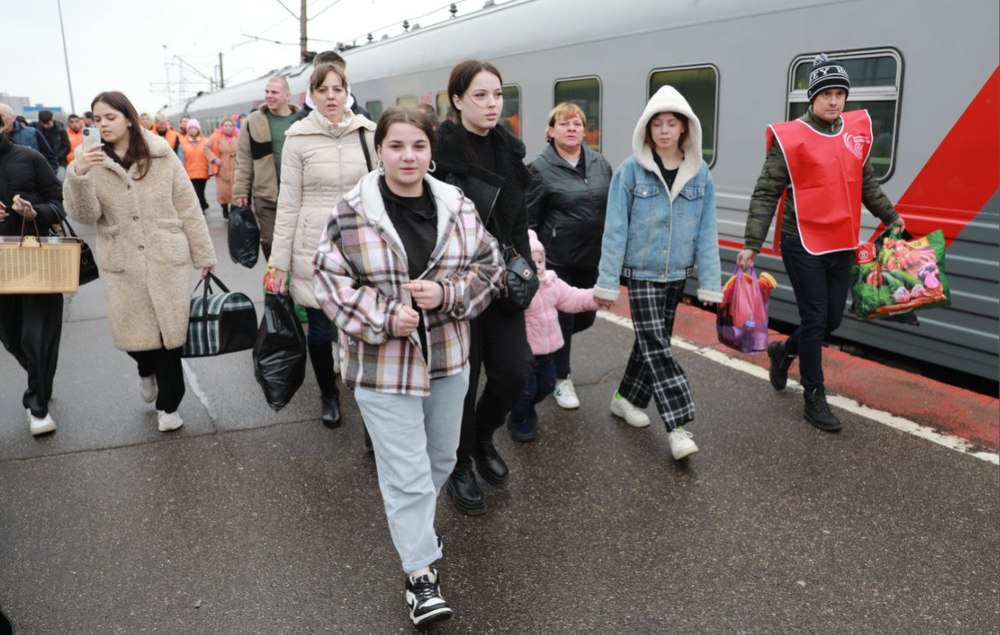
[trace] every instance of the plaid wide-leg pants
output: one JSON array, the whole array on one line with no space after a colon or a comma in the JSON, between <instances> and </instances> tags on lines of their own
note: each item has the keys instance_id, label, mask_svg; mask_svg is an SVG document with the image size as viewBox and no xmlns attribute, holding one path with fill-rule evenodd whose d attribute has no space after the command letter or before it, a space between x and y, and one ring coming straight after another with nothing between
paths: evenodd
<instances>
[{"instance_id":1,"label":"plaid wide-leg pants","mask_svg":"<svg viewBox=\"0 0 1000 635\"><path fill-rule=\"evenodd\" d=\"M657 409L669 431L694 419L695 408L687 377L673 356L670 342L676 310L685 286L685 280L664 283L635 280L630 280L628 286L629 303L635 332L635 341L618 392L637 408L647 408L651 398L655 398Z\"/></svg>"}]
</instances>

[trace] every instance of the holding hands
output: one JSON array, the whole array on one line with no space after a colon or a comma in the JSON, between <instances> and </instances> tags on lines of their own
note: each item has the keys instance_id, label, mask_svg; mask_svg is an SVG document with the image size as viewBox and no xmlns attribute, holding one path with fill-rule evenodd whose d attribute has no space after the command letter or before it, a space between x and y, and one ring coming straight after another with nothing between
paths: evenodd
<instances>
[{"instance_id":1,"label":"holding hands","mask_svg":"<svg viewBox=\"0 0 1000 635\"><path fill-rule=\"evenodd\" d=\"M6 210L6 206L1 202L0 203L0 222L1 222L7 219L9 215Z\"/></svg>"}]
</instances>

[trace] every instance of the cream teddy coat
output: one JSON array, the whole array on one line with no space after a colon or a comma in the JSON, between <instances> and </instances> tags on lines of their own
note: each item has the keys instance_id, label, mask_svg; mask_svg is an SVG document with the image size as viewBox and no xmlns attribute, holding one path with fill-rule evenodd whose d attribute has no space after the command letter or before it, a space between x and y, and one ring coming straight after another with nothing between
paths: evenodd
<instances>
[{"instance_id":1,"label":"cream teddy coat","mask_svg":"<svg viewBox=\"0 0 1000 635\"><path fill-rule=\"evenodd\" d=\"M308 116L292 125L287 132L282 154L281 179L271 256L269 260L270 267L291 272L291 294L295 303L316 309L320 308L315 296L313 278L314 269L313 260L331 215L347 193L353 189L368 170L358 130L364 128L364 135L373 167L377 159L373 144L375 124L362 115L354 114L349 123L342 128L332 125L314 109Z\"/></svg>"},{"instance_id":2,"label":"cream teddy coat","mask_svg":"<svg viewBox=\"0 0 1000 635\"><path fill-rule=\"evenodd\" d=\"M153 159L146 177L138 180L136 165L127 171L109 158L82 176L76 175L75 162L69 166L64 187L64 206L70 217L82 223L96 223L97 235L95 257L105 289L111 333L116 347L124 351L138 351L181 348L187 339L191 287L191 269L216 266L216 256L198 199L181 162L161 138L146 132L145 137Z\"/></svg>"}]
</instances>

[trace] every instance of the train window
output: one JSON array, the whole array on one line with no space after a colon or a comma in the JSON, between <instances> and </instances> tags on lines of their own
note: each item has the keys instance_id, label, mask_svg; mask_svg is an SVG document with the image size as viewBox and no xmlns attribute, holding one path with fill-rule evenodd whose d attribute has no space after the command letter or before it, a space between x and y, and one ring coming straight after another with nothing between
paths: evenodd
<instances>
[{"instance_id":1,"label":"train window","mask_svg":"<svg viewBox=\"0 0 1000 635\"><path fill-rule=\"evenodd\" d=\"M829 56L843 64L851 80L851 89L845 110L867 109L871 117L874 140L870 158L876 177L883 182L891 176L896 142L902 70L901 56L894 49L881 49L872 51L854 52ZM806 112L809 104L807 96L808 78L814 54L796 57L791 66L788 105L788 120L795 119Z\"/></svg>"},{"instance_id":2,"label":"train window","mask_svg":"<svg viewBox=\"0 0 1000 635\"><path fill-rule=\"evenodd\" d=\"M520 88L516 85L508 85L502 87L503 99L503 107L500 120L500 124L504 125L512 134L519 138L521 137L520 114Z\"/></svg>"},{"instance_id":3,"label":"train window","mask_svg":"<svg viewBox=\"0 0 1000 635\"><path fill-rule=\"evenodd\" d=\"M562 80L555 82L554 99L554 105L566 102L572 102L581 108L586 116L585 133L585 141L595 151L600 151L600 123L601 101L601 87L599 78L595 77Z\"/></svg>"},{"instance_id":4,"label":"train window","mask_svg":"<svg viewBox=\"0 0 1000 635\"><path fill-rule=\"evenodd\" d=\"M381 115L383 110L383 105L381 100L372 100L367 102L366 100L365 107L369 112L372 118L372 120L377 122Z\"/></svg>"},{"instance_id":5,"label":"train window","mask_svg":"<svg viewBox=\"0 0 1000 635\"><path fill-rule=\"evenodd\" d=\"M700 66L696 67L677 68L653 71L650 75L648 97L652 96L658 89L665 85L673 86L683 95L700 121L702 129L702 149L703 159L709 166L713 165L716 154L718 93L718 70L713 66Z\"/></svg>"},{"instance_id":6,"label":"train window","mask_svg":"<svg viewBox=\"0 0 1000 635\"><path fill-rule=\"evenodd\" d=\"M404 96L397 97L396 102L397 107L413 108L417 107L419 102L417 97L414 95L410 95Z\"/></svg>"},{"instance_id":7,"label":"train window","mask_svg":"<svg viewBox=\"0 0 1000 635\"><path fill-rule=\"evenodd\" d=\"M437 118L441 122L447 120L451 105L449 97L446 91L436 93L435 102Z\"/></svg>"}]
</instances>

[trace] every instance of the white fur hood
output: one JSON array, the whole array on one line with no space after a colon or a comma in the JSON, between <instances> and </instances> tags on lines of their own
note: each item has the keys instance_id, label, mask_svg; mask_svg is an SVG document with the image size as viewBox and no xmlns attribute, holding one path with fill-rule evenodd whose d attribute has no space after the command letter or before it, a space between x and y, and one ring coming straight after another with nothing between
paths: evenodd
<instances>
[{"instance_id":1,"label":"white fur hood","mask_svg":"<svg viewBox=\"0 0 1000 635\"><path fill-rule=\"evenodd\" d=\"M659 176L659 170L653 158L653 150L648 144L646 138L646 126L653 117L662 112L673 112L682 114L688 118L687 135L681 148L684 153L684 159L679 169L672 192L679 192L683 187L700 169L702 161L702 131L700 121L684 97L672 86L667 85L660 88L648 102L633 132L632 148L638 162L641 166Z\"/></svg>"}]
</instances>

